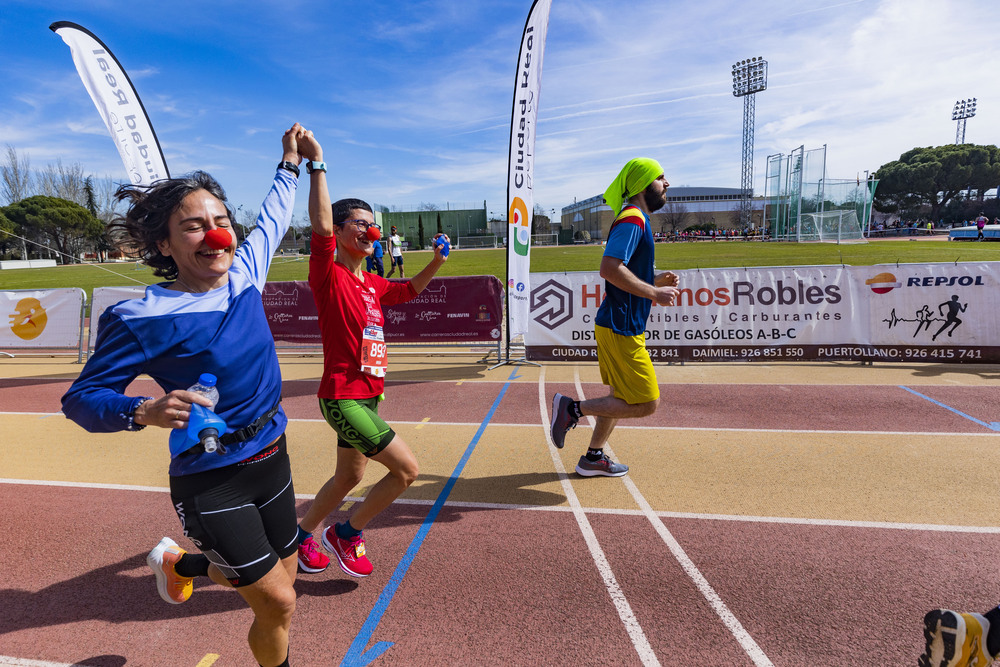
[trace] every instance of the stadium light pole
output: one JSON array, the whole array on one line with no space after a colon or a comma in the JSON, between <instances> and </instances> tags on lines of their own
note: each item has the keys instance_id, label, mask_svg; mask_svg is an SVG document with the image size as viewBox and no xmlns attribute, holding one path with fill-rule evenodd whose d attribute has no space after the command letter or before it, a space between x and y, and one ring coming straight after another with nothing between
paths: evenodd
<instances>
[{"instance_id":1,"label":"stadium light pole","mask_svg":"<svg viewBox=\"0 0 1000 667\"><path fill-rule=\"evenodd\" d=\"M751 222L753 183L753 160L755 104L753 95L766 89L767 69L767 61L760 56L736 62L732 67L733 85L733 96L744 97L743 133L740 210L740 220L743 227L749 227Z\"/></svg>"},{"instance_id":2,"label":"stadium light pole","mask_svg":"<svg viewBox=\"0 0 1000 667\"><path fill-rule=\"evenodd\" d=\"M956 136L955 144L959 145L964 144L965 140L965 136L966 120L975 116L977 100L977 98L956 101L952 114L952 120L957 121Z\"/></svg>"}]
</instances>

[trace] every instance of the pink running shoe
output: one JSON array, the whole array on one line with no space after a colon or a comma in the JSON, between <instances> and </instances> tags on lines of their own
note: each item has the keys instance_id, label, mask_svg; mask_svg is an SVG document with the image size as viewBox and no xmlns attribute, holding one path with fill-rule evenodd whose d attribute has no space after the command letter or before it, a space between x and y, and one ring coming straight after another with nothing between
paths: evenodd
<instances>
[{"instance_id":1,"label":"pink running shoe","mask_svg":"<svg viewBox=\"0 0 1000 667\"><path fill-rule=\"evenodd\" d=\"M330 560L327 556L320 551L314 539L310 536L305 539L298 547L298 564L302 571L309 573L318 573L323 571L328 567Z\"/></svg>"},{"instance_id":2,"label":"pink running shoe","mask_svg":"<svg viewBox=\"0 0 1000 667\"><path fill-rule=\"evenodd\" d=\"M366 555L365 542L361 534L349 540L342 539L337 535L335 526L330 526L322 534L322 540L324 547L335 555L343 571L348 574L355 577L365 577L371 574L373 567Z\"/></svg>"}]
</instances>

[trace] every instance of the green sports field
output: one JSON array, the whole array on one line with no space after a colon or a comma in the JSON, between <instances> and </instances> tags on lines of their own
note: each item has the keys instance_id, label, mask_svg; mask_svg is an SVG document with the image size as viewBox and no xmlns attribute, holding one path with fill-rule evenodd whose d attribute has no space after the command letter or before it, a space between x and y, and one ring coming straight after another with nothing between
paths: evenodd
<instances>
[{"instance_id":1,"label":"green sports field","mask_svg":"<svg viewBox=\"0 0 1000 667\"><path fill-rule=\"evenodd\" d=\"M809 244L731 241L656 244L657 269L676 269L847 264L859 266L892 263L1000 261L1000 244L979 244L902 238L898 240L877 240L862 244ZM148 268L132 263L73 265L42 269L17 269L0 271L0 289L43 289L61 287L79 287L85 289L89 297L94 287L148 284L158 281ZM531 250L531 271L536 272L583 271L598 269L603 248L598 245L579 246L536 247ZM440 276L493 275L505 280L505 249L454 250L440 272ZM308 260L305 256L279 256L274 261L269 276L270 281L307 280ZM405 266L408 277L418 272L430 260L430 251L412 251L405 254Z\"/></svg>"}]
</instances>

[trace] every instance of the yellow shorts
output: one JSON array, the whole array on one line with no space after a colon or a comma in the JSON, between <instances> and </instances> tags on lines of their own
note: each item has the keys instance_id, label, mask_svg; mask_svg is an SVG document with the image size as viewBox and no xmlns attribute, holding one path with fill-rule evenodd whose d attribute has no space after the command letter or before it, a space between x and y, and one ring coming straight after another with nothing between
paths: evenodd
<instances>
[{"instance_id":1,"label":"yellow shorts","mask_svg":"<svg viewBox=\"0 0 1000 667\"><path fill-rule=\"evenodd\" d=\"M598 351L598 359L602 382L613 389L615 396L631 404L645 403L658 399L660 394L654 369L649 355L646 349L644 335L624 336L614 333L611 329L595 325L595 334Z\"/></svg>"}]
</instances>

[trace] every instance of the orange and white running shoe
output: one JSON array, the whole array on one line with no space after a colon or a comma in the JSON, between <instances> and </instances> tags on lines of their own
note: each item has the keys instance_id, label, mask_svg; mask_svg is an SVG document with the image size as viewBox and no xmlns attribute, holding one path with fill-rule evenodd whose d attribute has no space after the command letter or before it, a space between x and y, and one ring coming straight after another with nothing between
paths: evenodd
<instances>
[{"instance_id":1,"label":"orange and white running shoe","mask_svg":"<svg viewBox=\"0 0 1000 667\"><path fill-rule=\"evenodd\" d=\"M186 551L182 549L169 537L164 537L147 557L147 563L155 575L158 593L163 600L172 604L181 604L189 599L193 590L193 578L183 577L177 574L174 567Z\"/></svg>"}]
</instances>

